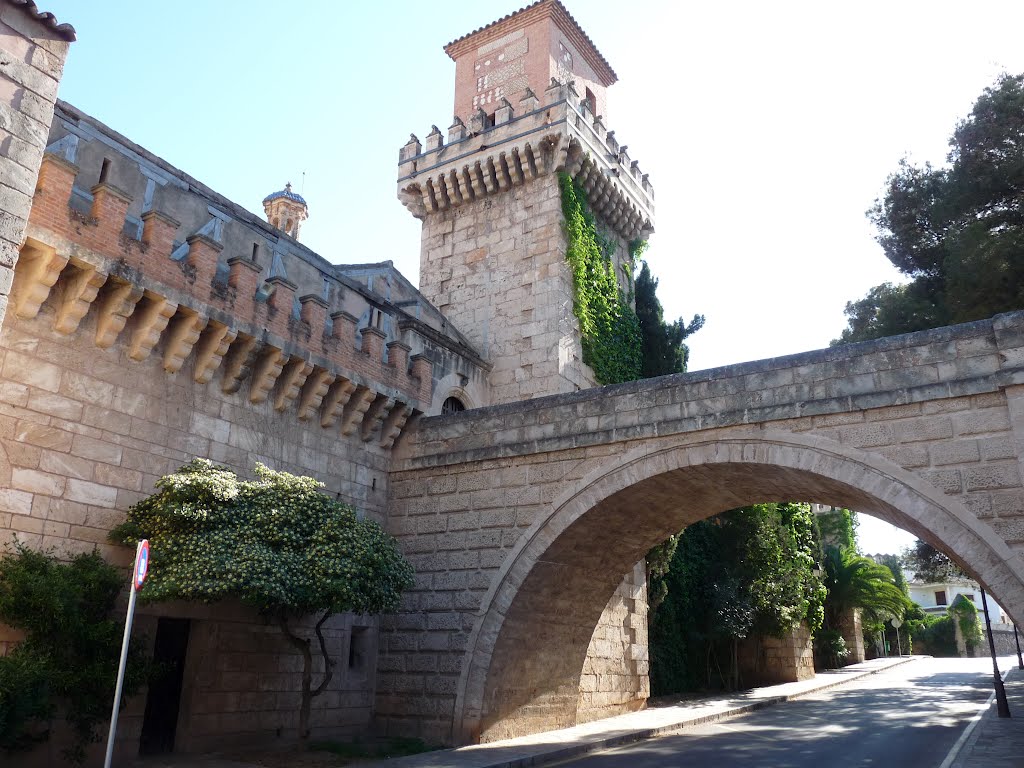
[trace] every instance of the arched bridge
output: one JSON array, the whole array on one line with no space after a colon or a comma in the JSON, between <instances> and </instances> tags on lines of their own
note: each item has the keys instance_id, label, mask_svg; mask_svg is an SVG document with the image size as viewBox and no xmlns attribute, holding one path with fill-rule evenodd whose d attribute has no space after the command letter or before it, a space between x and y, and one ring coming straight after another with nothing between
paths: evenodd
<instances>
[{"instance_id":1,"label":"arched bridge","mask_svg":"<svg viewBox=\"0 0 1024 768\"><path fill-rule=\"evenodd\" d=\"M1024 452L1024 311L979 322L780 358L424 419L400 446L391 476L390 527L417 569L416 587L382 632L377 698L378 716L397 727L456 742L484 740L572 724L577 720L581 673L594 626L623 575L654 545L691 522L753 502L800 500L846 507L884 518L948 552L989 590L1018 622L1024 619L1024 493L1021 481Z\"/></svg>"}]
</instances>

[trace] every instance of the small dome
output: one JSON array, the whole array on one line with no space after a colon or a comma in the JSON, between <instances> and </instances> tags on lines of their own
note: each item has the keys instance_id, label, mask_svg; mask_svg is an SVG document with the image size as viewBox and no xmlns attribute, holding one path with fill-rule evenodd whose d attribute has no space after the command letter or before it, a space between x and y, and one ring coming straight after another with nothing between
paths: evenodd
<instances>
[{"instance_id":1,"label":"small dome","mask_svg":"<svg viewBox=\"0 0 1024 768\"><path fill-rule=\"evenodd\" d=\"M283 198L300 203L305 206L307 205L303 197L292 191L292 185L287 183L284 190L278 191L267 196L262 202L265 204L274 200Z\"/></svg>"}]
</instances>

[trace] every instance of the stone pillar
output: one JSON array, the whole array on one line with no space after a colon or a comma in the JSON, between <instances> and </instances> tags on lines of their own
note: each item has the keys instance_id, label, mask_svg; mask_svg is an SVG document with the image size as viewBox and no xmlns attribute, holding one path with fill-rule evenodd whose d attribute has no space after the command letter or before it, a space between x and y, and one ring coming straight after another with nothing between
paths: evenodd
<instances>
[{"instance_id":1,"label":"stone pillar","mask_svg":"<svg viewBox=\"0 0 1024 768\"><path fill-rule=\"evenodd\" d=\"M36 18L33 5L23 6L0 0L0 112L4 117L0 133L0 325L6 312L14 269L24 237L39 170L51 123L61 75L69 44L76 38L72 27Z\"/></svg>"},{"instance_id":2,"label":"stone pillar","mask_svg":"<svg viewBox=\"0 0 1024 768\"><path fill-rule=\"evenodd\" d=\"M866 658L861 617L861 610L857 608L852 608L841 617L840 631L846 643L849 654L846 660L845 664L854 664L863 662Z\"/></svg>"}]
</instances>

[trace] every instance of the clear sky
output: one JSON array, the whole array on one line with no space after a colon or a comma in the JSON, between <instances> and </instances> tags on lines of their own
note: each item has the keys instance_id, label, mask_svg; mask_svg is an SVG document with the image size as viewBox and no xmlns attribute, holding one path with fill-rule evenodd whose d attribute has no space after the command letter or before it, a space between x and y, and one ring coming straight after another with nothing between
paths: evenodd
<instances>
[{"instance_id":1,"label":"clear sky","mask_svg":"<svg viewBox=\"0 0 1024 768\"><path fill-rule=\"evenodd\" d=\"M864 1L856 3L563 0L620 76L610 91L606 122L655 184L657 226L647 255L668 317L706 315L707 325L691 339L691 371L821 348L842 331L844 304L898 274L884 258L865 214L902 156L942 163L953 126L1001 71L1024 72L1024 2ZM477 0L471 3L323 0L288 3L259 0L178 0L174 2L40 0L38 5L77 27L59 96L261 216L261 198L291 181L310 203L302 240L334 263L391 260L414 283L418 282L419 224L394 197L398 150L412 131L422 138L436 122L444 131L451 122L454 65L441 49L447 42L519 8L524 0ZM885 536L876 543L861 542L865 551L881 551Z\"/></svg>"}]
</instances>

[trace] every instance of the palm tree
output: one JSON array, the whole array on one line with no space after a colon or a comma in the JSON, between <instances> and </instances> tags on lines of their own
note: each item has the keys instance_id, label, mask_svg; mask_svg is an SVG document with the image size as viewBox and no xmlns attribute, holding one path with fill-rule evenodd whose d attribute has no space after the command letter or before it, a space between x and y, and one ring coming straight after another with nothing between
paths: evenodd
<instances>
[{"instance_id":1,"label":"palm tree","mask_svg":"<svg viewBox=\"0 0 1024 768\"><path fill-rule=\"evenodd\" d=\"M888 617L903 618L904 612L910 603L907 597L895 583L889 568L844 548L830 546L825 549L823 558L824 572L824 583L828 591L825 603L825 627L834 630L841 629L843 616L848 614L851 609L860 608L869 621L883 621Z\"/></svg>"}]
</instances>

